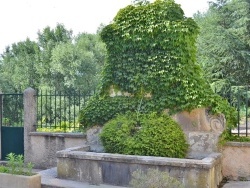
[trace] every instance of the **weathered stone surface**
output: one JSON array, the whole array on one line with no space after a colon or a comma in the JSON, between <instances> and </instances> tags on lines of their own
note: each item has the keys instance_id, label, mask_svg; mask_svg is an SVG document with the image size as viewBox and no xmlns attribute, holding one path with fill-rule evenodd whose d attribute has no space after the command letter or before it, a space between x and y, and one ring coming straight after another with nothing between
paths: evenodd
<instances>
[{"instance_id":1,"label":"weathered stone surface","mask_svg":"<svg viewBox=\"0 0 250 188\"><path fill-rule=\"evenodd\" d=\"M186 131L205 131L217 133L221 134L224 131L225 127L225 119L223 115L212 115L204 108L198 108L200 109L195 109L190 112L186 112L186 111L178 113L172 116L173 119L181 125L183 130Z\"/></svg>"},{"instance_id":2,"label":"weathered stone surface","mask_svg":"<svg viewBox=\"0 0 250 188\"><path fill-rule=\"evenodd\" d=\"M209 132L185 132L188 137L188 142L190 146L190 150L188 156L188 157L193 158L201 158L211 153L216 152L219 150L218 147L218 143L220 134L213 133Z\"/></svg>"},{"instance_id":3,"label":"weathered stone surface","mask_svg":"<svg viewBox=\"0 0 250 188\"><path fill-rule=\"evenodd\" d=\"M176 114L172 116L174 120L178 123L179 123L185 134L187 139L190 146L189 149L188 157L193 158L201 158L206 155L213 152L218 152L218 143L220 134L224 131L225 127L225 120L224 115L211 115L205 108L201 108L199 109L195 109L190 112L181 112Z\"/></svg>"},{"instance_id":4,"label":"weathered stone surface","mask_svg":"<svg viewBox=\"0 0 250 188\"><path fill-rule=\"evenodd\" d=\"M250 154L250 143L244 142L245 143L235 142L228 142L227 144L223 146L222 151L223 158L222 159L222 170L223 176L228 178L231 180L250 180L250 162L249 158Z\"/></svg>"},{"instance_id":5,"label":"weathered stone surface","mask_svg":"<svg viewBox=\"0 0 250 188\"><path fill-rule=\"evenodd\" d=\"M24 96L23 94L24 100L23 98L24 102L24 158L25 162L30 162L30 155L29 155L32 150L30 142L30 138L29 133L35 131L36 129L37 128L33 125L36 125L37 117L37 109L36 96L36 92L35 90L31 88L27 88L24 92Z\"/></svg>"},{"instance_id":6,"label":"weathered stone surface","mask_svg":"<svg viewBox=\"0 0 250 188\"><path fill-rule=\"evenodd\" d=\"M0 173L0 187L3 188L41 188L41 176L42 175L38 174L31 176L15 175L3 173Z\"/></svg>"},{"instance_id":7,"label":"weathered stone surface","mask_svg":"<svg viewBox=\"0 0 250 188\"><path fill-rule=\"evenodd\" d=\"M221 154L214 153L201 160L187 159L182 159L161 157L141 156L127 155L103 153L87 152L80 152L77 150L70 149L57 152L58 164L57 168L58 170L58 177L68 179L80 181L86 181L95 184L108 184L124 186L128 186L129 182L130 182L132 173L136 170L140 170L145 171L150 168L155 168L161 171L167 171L171 176L176 178L183 183L186 188L216 188L222 179L221 170Z\"/></svg>"},{"instance_id":8,"label":"weathered stone surface","mask_svg":"<svg viewBox=\"0 0 250 188\"><path fill-rule=\"evenodd\" d=\"M31 162L36 165L35 166L36 168L45 169L53 167L55 167L57 164L56 152L68 148L86 144L86 135L84 135L80 133L46 133L36 132L32 132L28 134L30 138L29 141L29 146L30 150L27 154L29 161L27 162Z\"/></svg>"},{"instance_id":9,"label":"weathered stone surface","mask_svg":"<svg viewBox=\"0 0 250 188\"><path fill-rule=\"evenodd\" d=\"M94 126L87 130L87 134L86 132L87 138L87 145L90 145L90 150L92 151L99 152L103 152L104 150L103 146L99 138L99 134L102 130L102 127L100 126Z\"/></svg>"}]
</instances>

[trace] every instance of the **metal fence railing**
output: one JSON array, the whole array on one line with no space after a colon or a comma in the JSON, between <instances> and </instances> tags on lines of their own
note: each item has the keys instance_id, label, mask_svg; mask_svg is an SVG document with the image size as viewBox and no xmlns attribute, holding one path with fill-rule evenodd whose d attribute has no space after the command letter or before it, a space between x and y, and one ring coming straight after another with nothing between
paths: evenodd
<instances>
[{"instance_id":1,"label":"metal fence railing","mask_svg":"<svg viewBox=\"0 0 250 188\"><path fill-rule=\"evenodd\" d=\"M21 93L13 93L11 94L0 94L0 126L11 127L23 127L23 94Z\"/></svg>"},{"instance_id":2,"label":"metal fence railing","mask_svg":"<svg viewBox=\"0 0 250 188\"><path fill-rule=\"evenodd\" d=\"M250 136L250 111L249 107L250 103L250 87L248 86L231 86L227 91L226 93L224 90L223 94L217 92L218 94L227 99L230 104L237 110L237 126L231 130L231 133L240 136Z\"/></svg>"},{"instance_id":3,"label":"metal fence railing","mask_svg":"<svg viewBox=\"0 0 250 188\"><path fill-rule=\"evenodd\" d=\"M82 94L79 92L68 93L64 93L53 91L38 91L37 94L37 126L38 130L46 129L50 129L67 132L78 132L81 127L79 126L78 117L80 111L84 106L88 100L93 94Z\"/></svg>"},{"instance_id":4,"label":"metal fence railing","mask_svg":"<svg viewBox=\"0 0 250 188\"><path fill-rule=\"evenodd\" d=\"M39 91L36 96L37 98L37 125L38 131L42 129L52 129L60 131L69 132L77 132L81 128L79 125L78 118L80 110L82 110L91 96L93 96L93 93L89 94L83 94L80 92L65 93L53 91ZM237 110L237 114L238 120L236 128L232 129L230 133L240 136L250 136L250 86L235 86L230 88L227 92L221 93L217 92L218 94L227 99L232 106ZM0 94L0 126L23 126L23 93L13 93L11 94Z\"/></svg>"}]
</instances>

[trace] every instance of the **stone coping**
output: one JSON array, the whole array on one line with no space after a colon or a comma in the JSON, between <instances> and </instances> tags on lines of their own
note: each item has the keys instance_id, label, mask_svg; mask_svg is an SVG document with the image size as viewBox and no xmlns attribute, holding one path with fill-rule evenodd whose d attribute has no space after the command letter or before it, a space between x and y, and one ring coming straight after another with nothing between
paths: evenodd
<instances>
[{"instance_id":1,"label":"stone coping","mask_svg":"<svg viewBox=\"0 0 250 188\"><path fill-rule=\"evenodd\" d=\"M132 163L136 164L155 165L159 165L161 166L166 165L180 167L185 167L200 168L209 169L216 165L220 160L216 160L222 157L220 156L223 156L219 153L212 153L206 157L201 160L195 159L183 159L175 158L159 157L147 156L127 155L117 154L103 153L89 152L83 151L79 151L79 149L83 150L82 147L77 147L75 149L70 148L65 150L59 151L57 153L57 158L66 158L83 160L104 161L114 162L121 163ZM86 148L86 146L82 146L85 148Z\"/></svg>"},{"instance_id":2,"label":"stone coping","mask_svg":"<svg viewBox=\"0 0 250 188\"><path fill-rule=\"evenodd\" d=\"M226 146L242 147L250 147L250 142L226 142L225 145Z\"/></svg>"},{"instance_id":3,"label":"stone coping","mask_svg":"<svg viewBox=\"0 0 250 188\"><path fill-rule=\"evenodd\" d=\"M31 132L30 131L29 136L46 136L57 137L72 138L86 138L86 135L82 133L60 133L44 132Z\"/></svg>"}]
</instances>

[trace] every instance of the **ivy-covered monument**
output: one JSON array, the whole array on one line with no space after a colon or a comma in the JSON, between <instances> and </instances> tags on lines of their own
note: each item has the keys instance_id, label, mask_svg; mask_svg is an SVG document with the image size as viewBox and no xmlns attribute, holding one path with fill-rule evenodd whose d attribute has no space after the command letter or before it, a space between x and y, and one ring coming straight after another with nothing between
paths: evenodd
<instances>
[{"instance_id":1,"label":"ivy-covered monument","mask_svg":"<svg viewBox=\"0 0 250 188\"><path fill-rule=\"evenodd\" d=\"M199 65L196 60L196 41L199 30L198 26L192 18L185 17L182 8L172 0L157 0L153 3L143 3L135 5L130 5L119 11L112 23L104 28L101 33L101 38L105 42L107 50L107 60L104 68L100 85L99 92L89 101L87 105L82 111L80 117L80 121L83 126L88 127L96 125L103 125L118 114L123 114L127 112L138 113L142 114L151 112L160 113L164 112L171 115L185 111L192 112L192 110L199 108L204 108L208 109L204 113L218 114L222 113L226 116L228 125L233 125L235 120L232 115L233 109L228 106L227 102L215 94L203 77L203 73Z\"/></svg>"}]
</instances>

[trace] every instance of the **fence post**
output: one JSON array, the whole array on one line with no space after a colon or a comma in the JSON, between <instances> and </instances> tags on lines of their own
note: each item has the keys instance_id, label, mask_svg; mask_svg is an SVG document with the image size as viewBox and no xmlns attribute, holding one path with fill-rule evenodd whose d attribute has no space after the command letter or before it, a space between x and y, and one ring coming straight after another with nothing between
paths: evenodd
<instances>
[{"instance_id":1,"label":"fence post","mask_svg":"<svg viewBox=\"0 0 250 188\"><path fill-rule=\"evenodd\" d=\"M29 133L32 132L36 131L36 123L37 117L36 104L37 106L36 99L36 92L35 90L31 88L26 88L28 89L24 90L23 96L24 104L24 158L25 162L29 162L30 160L32 151L31 150L31 145Z\"/></svg>"}]
</instances>

